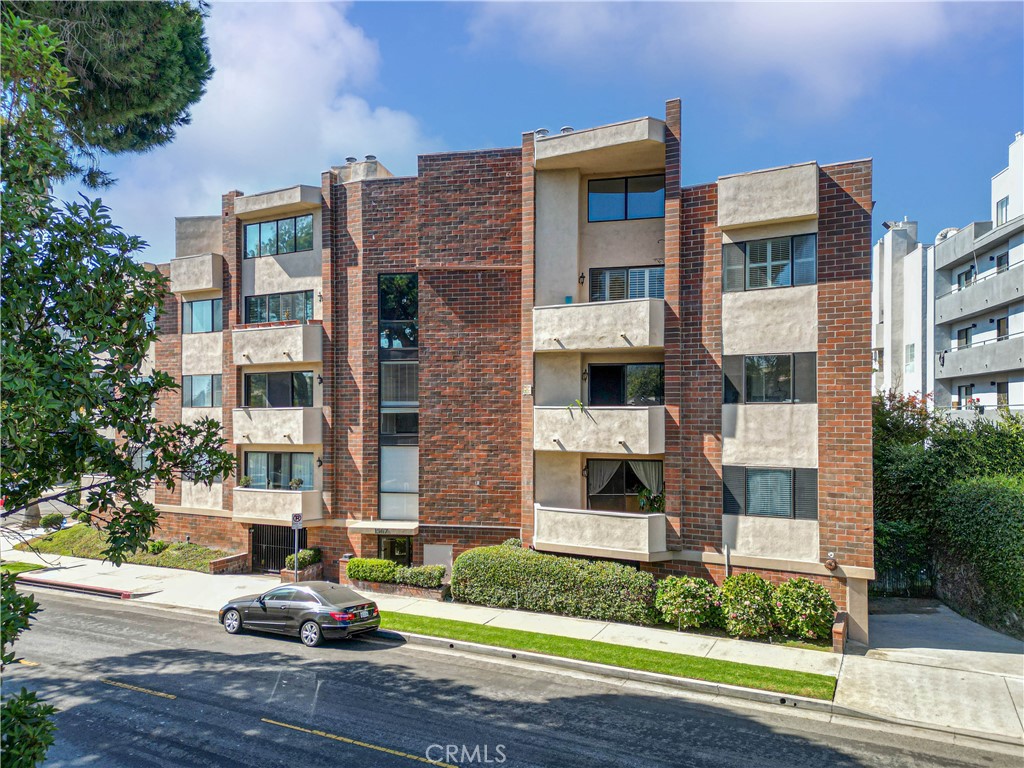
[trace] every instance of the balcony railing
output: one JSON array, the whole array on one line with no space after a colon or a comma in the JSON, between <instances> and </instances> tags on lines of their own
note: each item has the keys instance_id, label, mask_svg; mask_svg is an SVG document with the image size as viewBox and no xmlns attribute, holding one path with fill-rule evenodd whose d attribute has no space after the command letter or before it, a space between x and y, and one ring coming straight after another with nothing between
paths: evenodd
<instances>
[{"instance_id":1,"label":"balcony railing","mask_svg":"<svg viewBox=\"0 0 1024 768\"><path fill-rule=\"evenodd\" d=\"M640 561L667 559L666 534L666 516L660 513L645 514L548 507L535 503L534 528L534 545L538 550L563 553L610 557Z\"/></svg>"},{"instance_id":2,"label":"balcony railing","mask_svg":"<svg viewBox=\"0 0 1024 768\"><path fill-rule=\"evenodd\" d=\"M936 323L948 323L960 318L992 310L998 307L1021 299L1024 295L1024 262L1018 262L1010 266L991 271L971 281L962 287L956 287L936 298Z\"/></svg>"},{"instance_id":3,"label":"balcony railing","mask_svg":"<svg viewBox=\"0 0 1024 768\"><path fill-rule=\"evenodd\" d=\"M534 450L647 455L664 453L665 440L665 406L620 407L538 406L534 408Z\"/></svg>"},{"instance_id":4,"label":"balcony railing","mask_svg":"<svg viewBox=\"0 0 1024 768\"><path fill-rule=\"evenodd\" d=\"M284 324L237 328L232 331L233 356L235 365L256 365L280 363L305 363L322 361L323 328L320 322L301 323L297 321L291 321Z\"/></svg>"},{"instance_id":5,"label":"balcony railing","mask_svg":"<svg viewBox=\"0 0 1024 768\"><path fill-rule=\"evenodd\" d=\"M301 513L304 524L322 519L322 495L320 490L278 490L236 487L233 492L233 509L232 516L235 521L267 524L290 525L293 514Z\"/></svg>"},{"instance_id":6,"label":"balcony railing","mask_svg":"<svg viewBox=\"0 0 1024 768\"><path fill-rule=\"evenodd\" d=\"M936 378L948 378L956 376L965 376L1011 370L1024 367L1024 331L951 349L941 350L936 357Z\"/></svg>"},{"instance_id":7,"label":"balcony railing","mask_svg":"<svg viewBox=\"0 0 1024 768\"><path fill-rule=\"evenodd\" d=\"M659 348L664 346L664 300L659 298L639 299L546 306L533 308L534 351L587 351Z\"/></svg>"},{"instance_id":8,"label":"balcony railing","mask_svg":"<svg viewBox=\"0 0 1024 768\"><path fill-rule=\"evenodd\" d=\"M258 408L242 407L233 409L233 442L240 444L270 444L301 445L318 444L322 442L322 407L272 408Z\"/></svg>"}]
</instances>

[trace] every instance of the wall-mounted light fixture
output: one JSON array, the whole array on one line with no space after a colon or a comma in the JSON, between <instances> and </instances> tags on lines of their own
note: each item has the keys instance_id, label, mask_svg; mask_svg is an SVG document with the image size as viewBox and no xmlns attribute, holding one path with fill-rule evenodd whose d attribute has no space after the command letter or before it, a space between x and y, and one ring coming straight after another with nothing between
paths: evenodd
<instances>
[{"instance_id":1,"label":"wall-mounted light fixture","mask_svg":"<svg viewBox=\"0 0 1024 768\"><path fill-rule=\"evenodd\" d=\"M317 380L318 384L322 385L323 383L323 379L322 375L318 374L317 376Z\"/></svg>"},{"instance_id":2,"label":"wall-mounted light fixture","mask_svg":"<svg viewBox=\"0 0 1024 768\"><path fill-rule=\"evenodd\" d=\"M578 281L580 285L584 285L586 277L584 272L581 272L579 276Z\"/></svg>"},{"instance_id":3,"label":"wall-mounted light fixture","mask_svg":"<svg viewBox=\"0 0 1024 768\"><path fill-rule=\"evenodd\" d=\"M323 301L323 296L321 291L318 291L318 302L322 303Z\"/></svg>"},{"instance_id":4,"label":"wall-mounted light fixture","mask_svg":"<svg viewBox=\"0 0 1024 768\"><path fill-rule=\"evenodd\" d=\"M323 462L322 458L318 457L316 461L316 464L318 468L323 466Z\"/></svg>"},{"instance_id":5,"label":"wall-mounted light fixture","mask_svg":"<svg viewBox=\"0 0 1024 768\"><path fill-rule=\"evenodd\" d=\"M581 379L584 381L587 381L589 377L588 372L587 370L584 370L581 375Z\"/></svg>"},{"instance_id":6,"label":"wall-mounted light fixture","mask_svg":"<svg viewBox=\"0 0 1024 768\"><path fill-rule=\"evenodd\" d=\"M583 477L588 477L589 475L588 471L588 467L589 466L585 465L584 466L581 473Z\"/></svg>"}]
</instances>

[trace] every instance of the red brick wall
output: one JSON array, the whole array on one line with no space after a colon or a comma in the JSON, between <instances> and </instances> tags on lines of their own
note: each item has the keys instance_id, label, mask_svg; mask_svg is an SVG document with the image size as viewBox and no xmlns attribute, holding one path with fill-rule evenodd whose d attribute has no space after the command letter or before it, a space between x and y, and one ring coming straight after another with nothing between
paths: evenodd
<instances>
[{"instance_id":1,"label":"red brick wall","mask_svg":"<svg viewBox=\"0 0 1024 768\"><path fill-rule=\"evenodd\" d=\"M818 381L819 530L821 559L832 551L841 565L873 567L873 552L871 376L870 342L871 334L871 287L870 283L872 167L870 160L821 167L819 177L818 292Z\"/></svg>"},{"instance_id":2,"label":"red brick wall","mask_svg":"<svg viewBox=\"0 0 1024 768\"><path fill-rule=\"evenodd\" d=\"M338 564L343 555L350 554L361 557L376 557L376 544L371 549L363 546L362 540L371 538L358 535L350 535L345 527L331 527L316 527L307 529L307 546L320 548L322 560L324 567L324 578L333 581L338 579L339 571Z\"/></svg>"},{"instance_id":3,"label":"red brick wall","mask_svg":"<svg viewBox=\"0 0 1024 768\"><path fill-rule=\"evenodd\" d=\"M453 549L453 562L462 552L476 547L497 545L511 538L519 538L519 527L502 528L498 527L446 526L421 526L420 533L413 541L413 564L423 564L423 544L451 545Z\"/></svg>"},{"instance_id":4,"label":"red brick wall","mask_svg":"<svg viewBox=\"0 0 1024 768\"><path fill-rule=\"evenodd\" d=\"M535 241L535 194L536 172L534 167L535 147L535 137L533 133L523 133L520 170L521 178L521 259L520 346L519 357L521 386L532 386L534 379L534 361L532 311L535 301ZM521 390L519 397L520 404L519 419L521 434L519 461L521 485L521 538L526 546L533 545L534 523L534 434L533 417L534 397Z\"/></svg>"},{"instance_id":5,"label":"red brick wall","mask_svg":"<svg viewBox=\"0 0 1024 768\"><path fill-rule=\"evenodd\" d=\"M244 473L241 448L232 443L233 409L238 406L241 392L241 370L234 364L232 329L242 324L241 273L241 264L243 256L243 226L234 214L234 202L236 198L242 196L242 192L235 190L222 195L222 245L224 261L224 272L222 290L223 332L222 361L222 433L229 442L224 448L234 451L238 465L235 473L224 479L222 508L226 510L233 510L233 492L237 479Z\"/></svg>"},{"instance_id":6,"label":"red brick wall","mask_svg":"<svg viewBox=\"0 0 1024 768\"><path fill-rule=\"evenodd\" d=\"M157 322L158 337L155 343L155 353L154 368L167 374L180 384L181 380L181 310L180 301L176 295L172 293L168 290L164 297L162 310ZM165 424L181 422L181 392L179 388L162 392L156 401L155 416L159 422ZM180 505L181 487L179 481L171 492L161 483L156 484L154 498L157 504ZM165 264L158 267L161 274L169 278L170 264Z\"/></svg>"},{"instance_id":7,"label":"red brick wall","mask_svg":"<svg viewBox=\"0 0 1024 768\"><path fill-rule=\"evenodd\" d=\"M188 536L192 543L225 550L232 553L249 551L249 525L234 522L229 518L164 512L160 512L157 527L152 538L173 542L184 542Z\"/></svg>"}]
</instances>

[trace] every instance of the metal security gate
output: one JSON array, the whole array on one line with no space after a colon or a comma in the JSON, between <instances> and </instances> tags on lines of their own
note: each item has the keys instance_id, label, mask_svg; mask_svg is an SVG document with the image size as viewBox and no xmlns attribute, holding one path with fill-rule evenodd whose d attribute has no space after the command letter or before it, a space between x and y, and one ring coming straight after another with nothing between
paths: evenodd
<instances>
[{"instance_id":1,"label":"metal security gate","mask_svg":"<svg viewBox=\"0 0 1024 768\"><path fill-rule=\"evenodd\" d=\"M285 567L285 558L294 552L294 536L293 531L290 527L270 525L257 525L252 526L252 566L254 572L277 572ZM298 539L299 549L305 548L307 543L307 529L300 529Z\"/></svg>"}]
</instances>

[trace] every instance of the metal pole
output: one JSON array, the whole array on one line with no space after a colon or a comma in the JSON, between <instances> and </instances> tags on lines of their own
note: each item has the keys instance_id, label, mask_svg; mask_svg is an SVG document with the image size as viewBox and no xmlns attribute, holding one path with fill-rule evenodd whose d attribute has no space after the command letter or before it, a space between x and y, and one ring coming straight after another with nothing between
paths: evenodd
<instances>
[{"instance_id":1,"label":"metal pole","mask_svg":"<svg viewBox=\"0 0 1024 768\"><path fill-rule=\"evenodd\" d=\"M298 528L293 528L294 540L294 550L293 554L294 558L293 564L294 568L294 576L293 581L297 583L298 579Z\"/></svg>"}]
</instances>

